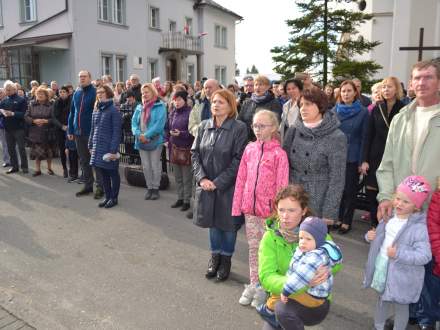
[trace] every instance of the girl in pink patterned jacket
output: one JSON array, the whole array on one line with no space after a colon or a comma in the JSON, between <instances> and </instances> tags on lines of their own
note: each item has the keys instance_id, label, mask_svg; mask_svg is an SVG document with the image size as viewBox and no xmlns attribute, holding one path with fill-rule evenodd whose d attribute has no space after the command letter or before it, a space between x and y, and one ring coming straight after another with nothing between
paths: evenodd
<instances>
[{"instance_id":1,"label":"girl in pink patterned jacket","mask_svg":"<svg viewBox=\"0 0 440 330\"><path fill-rule=\"evenodd\" d=\"M289 166L288 159L277 138L278 120L275 113L268 110L261 110L254 115L252 127L257 140L247 145L242 157L236 180L235 190L232 208L232 216L239 216L244 213L246 233L249 246L250 285L246 285L239 302L242 306L251 304L254 308L265 303L266 294L259 284L258 273L258 249L265 230L265 218L269 217L272 212L274 198L279 189L288 185L289 173Z\"/></svg>"}]
</instances>

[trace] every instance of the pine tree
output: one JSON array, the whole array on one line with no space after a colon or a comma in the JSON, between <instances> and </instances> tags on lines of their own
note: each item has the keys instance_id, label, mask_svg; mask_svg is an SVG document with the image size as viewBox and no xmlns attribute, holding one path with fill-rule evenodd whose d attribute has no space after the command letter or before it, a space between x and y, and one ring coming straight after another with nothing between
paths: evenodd
<instances>
[{"instance_id":1,"label":"pine tree","mask_svg":"<svg viewBox=\"0 0 440 330\"><path fill-rule=\"evenodd\" d=\"M372 18L372 15L340 9L328 9L328 0L295 0L301 14L301 18L287 20L287 25L292 29L288 45L275 47L270 51L274 54L273 59L276 64L274 71L282 75L285 79L290 78L297 72L308 71L323 84L328 83L328 75L331 71L334 81L339 81L353 77L360 78L367 86L371 81L371 77L382 67L374 61L355 60L355 56L364 54L381 43L377 41L368 41L357 35L359 26Z\"/></svg>"},{"instance_id":2,"label":"pine tree","mask_svg":"<svg viewBox=\"0 0 440 330\"><path fill-rule=\"evenodd\" d=\"M255 65L252 65L250 72L252 74L258 74L259 72Z\"/></svg>"}]
</instances>

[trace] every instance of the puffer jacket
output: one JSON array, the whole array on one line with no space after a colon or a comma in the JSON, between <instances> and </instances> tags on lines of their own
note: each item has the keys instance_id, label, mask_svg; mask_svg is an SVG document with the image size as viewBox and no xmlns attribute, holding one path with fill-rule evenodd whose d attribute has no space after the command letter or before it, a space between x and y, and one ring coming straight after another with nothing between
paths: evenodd
<instances>
[{"instance_id":1,"label":"puffer jacket","mask_svg":"<svg viewBox=\"0 0 440 330\"><path fill-rule=\"evenodd\" d=\"M381 296L381 300L403 304L416 303L420 296L423 286L425 270L424 265L428 263L431 259L431 251L426 222L426 213L415 213L409 217L406 223L398 233L392 245L397 247L397 257L389 259L385 289ZM381 221L376 230L376 237L371 243L367 262L366 264L363 285L366 288L370 287L374 276L376 258L380 252L386 234L385 230L386 226L386 221Z\"/></svg>"},{"instance_id":2,"label":"puffer jacket","mask_svg":"<svg viewBox=\"0 0 440 330\"><path fill-rule=\"evenodd\" d=\"M434 267L433 272L436 276L440 277L440 176L438 179L438 187L436 192L432 196L430 206L429 204L427 219L428 230L434 263Z\"/></svg>"},{"instance_id":3,"label":"puffer jacket","mask_svg":"<svg viewBox=\"0 0 440 330\"><path fill-rule=\"evenodd\" d=\"M238 216L242 214L253 215L266 218L271 214L273 207L273 200L278 190L283 187L287 186L289 177L289 165L286 153L276 139L272 139L271 141L265 142L258 141L248 144L243 154L240 165L236 181L232 210L232 216Z\"/></svg>"},{"instance_id":4,"label":"puffer jacket","mask_svg":"<svg viewBox=\"0 0 440 330\"><path fill-rule=\"evenodd\" d=\"M91 134L90 134L88 146L91 154L90 165L110 170L119 168L119 160L111 161L107 161L103 160L103 156L108 153L116 154L118 151L121 138L121 122L122 118L120 113L114 105L113 100L97 103L97 109L93 110L92 119Z\"/></svg>"}]
</instances>

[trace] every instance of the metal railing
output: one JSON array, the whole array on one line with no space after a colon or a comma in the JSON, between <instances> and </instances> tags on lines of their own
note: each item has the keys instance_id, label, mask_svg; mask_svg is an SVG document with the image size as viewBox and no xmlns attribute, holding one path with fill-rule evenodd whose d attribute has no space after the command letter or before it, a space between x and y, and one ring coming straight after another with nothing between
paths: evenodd
<instances>
[{"instance_id":1,"label":"metal railing","mask_svg":"<svg viewBox=\"0 0 440 330\"><path fill-rule=\"evenodd\" d=\"M162 43L161 48L165 49L174 50L183 50L196 53L202 52L201 42L200 38L193 36L187 35L181 32L170 32L162 34Z\"/></svg>"}]
</instances>

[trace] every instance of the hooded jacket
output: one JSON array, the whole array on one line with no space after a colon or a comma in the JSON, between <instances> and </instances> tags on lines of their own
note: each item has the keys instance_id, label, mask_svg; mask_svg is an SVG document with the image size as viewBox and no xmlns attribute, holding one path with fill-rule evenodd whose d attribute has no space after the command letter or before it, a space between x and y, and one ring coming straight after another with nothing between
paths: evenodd
<instances>
[{"instance_id":1,"label":"hooded jacket","mask_svg":"<svg viewBox=\"0 0 440 330\"><path fill-rule=\"evenodd\" d=\"M347 152L347 139L339 128L340 124L335 113L328 111L324 114L322 123L317 127L312 129L305 127L300 117L288 130L284 140L283 147L287 154L289 160L290 170L290 175L289 182L302 185L310 197L310 207L317 216L335 220L337 219L339 207L345 181L345 172Z\"/></svg>"},{"instance_id":2,"label":"hooded jacket","mask_svg":"<svg viewBox=\"0 0 440 330\"><path fill-rule=\"evenodd\" d=\"M273 200L278 190L288 185L289 169L287 155L275 138L267 142L256 141L248 144L243 154L240 164L236 181L232 210L232 215L237 216L244 214L267 218L271 214L273 207Z\"/></svg>"},{"instance_id":3,"label":"hooded jacket","mask_svg":"<svg viewBox=\"0 0 440 330\"><path fill-rule=\"evenodd\" d=\"M389 259L385 289L381 296L381 300L403 304L417 303L423 286L425 270L424 265L428 263L431 259L431 251L426 223L426 213L415 213L410 216L406 223L398 233L392 245L397 247L397 257ZM375 269L375 263L385 237L386 221L381 221L376 229L376 237L371 243L365 270L363 286L367 288L371 286Z\"/></svg>"}]
</instances>

